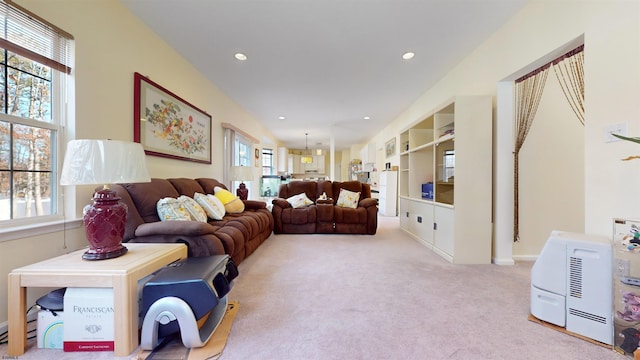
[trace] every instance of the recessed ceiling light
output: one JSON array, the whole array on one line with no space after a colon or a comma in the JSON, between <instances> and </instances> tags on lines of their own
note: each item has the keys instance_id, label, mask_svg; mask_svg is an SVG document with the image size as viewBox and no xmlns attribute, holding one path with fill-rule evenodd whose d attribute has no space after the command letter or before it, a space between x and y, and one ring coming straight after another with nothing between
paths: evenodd
<instances>
[{"instance_id":1,"label":"recessed ceiling light","mask_svg":"<svg viewBox=\"0 0 640 360\"><path fill-rule=\"evenodd\" d=\"M412 59L415 55L415 53L411 52L407 52L403 54L402 57L404 60L408 60Z\"/></svg>"},{"instance_id":2,"label":"recessed ceiling light","mask_svg":"<svg viewBox=\"0 0 640 360\"><path fill-rule=\"evenodd\" d=\"M247 56L245 54L241 53L237 53L234 55L237 60L243 61L247 60Z\"/></svg>"},{"instance_id":3,"label":"recessed ceiling light","mask_svg":"<svg viewBox=\"0 0 640 360\"><path fill-rule=\"evenodd\" d=\"M368 116L364 116L363 118L364 120L368 120L371 118Z\"/></svg>"},{"instance_id":4,"label":"recessed ceiling light","mask_svg":"<svg viewBox=\"0 0 640 360\"><path fill-rule=\"evenodd\" d=\"M279 116L278 119L283 120L286 118L283 116Z\"/></svg>"}]
</instances>

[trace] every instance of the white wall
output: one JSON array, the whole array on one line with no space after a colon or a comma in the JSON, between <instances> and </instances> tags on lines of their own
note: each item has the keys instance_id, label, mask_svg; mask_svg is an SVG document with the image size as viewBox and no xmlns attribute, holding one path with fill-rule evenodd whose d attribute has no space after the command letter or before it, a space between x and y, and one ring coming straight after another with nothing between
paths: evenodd
<instances>
[{"instance_id":1,"label":"white wall","mask_svg":"<svg viewBox=\"0 0 640 360\"><path fill-rule=\"evenodd\" d=\"M152 177L213 177L222 181L223 132L220 123L225 122L234 124L262 142L256 146L275 147L276 141L266 129L194 69L191 65L117 1L109 0L22 0L18 3L75 36L75 63L73 74L75 79L76 97L76 138L107 138L133 141L133 73L139 72L206 112L212 115L212 165L206 165L156 157L147 156L147 164ZM0 243L0 323L7 320L7 273L12 269L74 250L86 246L85 230L80 227ZM78 188L75 218L90 200L93 186ZM29 306L46 290L28 289ZM258 194L258 180L250 183L254 194ZM254 166L256 177L262 169ZM65 194L65 199L73 199L73 194Z\"/></svg>"},{"instance_id":2,"label":"white wall","mask_svg":"<svg viewBox=\"0 0 640 360\"><path fill-rule=\"evenodd\" d=\"M531 0L525 8L428 91L370 141L384 142L392 133L399 134L400 130L419 119L448 98L457 95L490 94L496 95L498 82L523 69L536 60L584 34L585 50L585 111L586 123L584 131L584 202L585 206L584 231L588 233L611 236L613 217L640 218L640 185L640 163L626 163L618 160L627 154L640 154L640 146L621 142L607 144L603 142L603 132L606 125L624 121L628 121L630 134L640 136L640 100L640 2L633 0ZM541 248L546 241L545 237L530 239L531 244L513 249L513 256L527 256ZM512 240L508 235L494 240L494 254L512 252ZM543 209L535 211L543 211L549 206L544 204ZM494 214L501 213L494 208Z\"/></svg>"},{"instance_id":3,"label":"white wall","mask_svg":"<svg viewBox=\"0 0 640 360\"><path fill-rule=\"evenodd\" d=\"M562 92L553 70L549 70L547 81L537 113L520 153L519 189L520 193L519 208L520 241L514 244L513 254L536 255L541 251L542 239L546 240L552 230L559 230L582 233L584 228L584 129L571 109Z\"/></svg>"}]
</instances>

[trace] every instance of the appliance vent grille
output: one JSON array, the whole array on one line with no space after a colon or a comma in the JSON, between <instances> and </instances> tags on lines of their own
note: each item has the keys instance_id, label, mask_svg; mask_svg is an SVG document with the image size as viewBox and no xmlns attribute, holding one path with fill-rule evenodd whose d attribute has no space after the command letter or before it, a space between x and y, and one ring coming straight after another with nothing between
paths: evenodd
<instances>
[{"instance_id":1,"label":"appliance vent grille","mask_svg":"<svg viewBox=\"0 0 640 360\"><path fill-rule=\"evenodd\" d=\"M581 311L576 309L570 308L569 310L569 314L572 315L584 318L586 319L604 324L607 324L607 319L604 317L597 315Z\"/></svg>"},{"instance_id":2,"label":"appliance vent grille","mask_svg":"<svg viewBox=\"0 0 640 360\"><path fill-rule=\"evenodd\" d=\"M583 298L582 289L582 258L570 257L569 290L571 296L577 298Z\"/></svg>"}]
</instances>

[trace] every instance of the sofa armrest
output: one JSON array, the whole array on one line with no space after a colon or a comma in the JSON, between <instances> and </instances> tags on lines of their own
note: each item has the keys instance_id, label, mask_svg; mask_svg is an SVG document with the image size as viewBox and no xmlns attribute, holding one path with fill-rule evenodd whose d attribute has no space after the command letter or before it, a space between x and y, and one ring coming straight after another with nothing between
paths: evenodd
<instances>
[{"instance_id":1,"label":"sofa armrest","mask_svg":"<svg viewBox=\"0 0 640 360\"><path fill-rule=\"evenodd\" d=\"M358 207L367 207L376 206L378 202L377 199L371 198L366 198L361 200L360 200L358 204Z\"/></svg>"},{"instance_id":2,"label":"sofa armrest","mask_svg":"<svg viewBox=\"0 0 640 360\"><path fill-rule=\"evenodd\" d=\"M281 198L276 198L272 200L272 204L281 208L290 208L291 206L289 202L285 199Z\"/></svg>"},{"instance_id":3,"label":"sofa armrest","mask_svg":"<svg viewBox=\"0 0 640 360\"><path fill-rule=\"evenodd\" d=\"M128 242L137 243L181 243L187 245L188 249L188 257L197 257L219 255L225 255L225 250L222 241L215 234L206 234L199 236L171 235L167 234L161 234L159 235L142 236L133 238Z\"/></svg>"},{"instance_id":4,"label":"sofa armrest","mask_svg":"<svg viewBox=\"0 0 640 360\"><path fill-rule=\"evenodd\" d=\"M164 221L145 223L138 226L135 231L135 236L139 237L159 235L175 235L194 236L198 236L210 234L214 234L217 227L204 222L194 221L179 221Z\"/></svg>"},{"instance_id":5,"label":"sofa armrest","mask_svg":"<svg viewBox=\"0 0 640 360\"><path fill-rule=\"evenodd\" d=\"M327 204L332 205L334 204L334 200L331 198L327 198L329 199L318 199L316 200L316 204Z\"/></svg>"},{"instance_id":6,"label":"sofa armrest","mask_svg":"<svg viewBox=\"0 0 640 360\"><path fill-rule=\"evenodd\" d=\"M257 200L243 200L244 206L245 204L245 209L256 210L266 208L266 202Z\"/></svg>"}]
</instances>

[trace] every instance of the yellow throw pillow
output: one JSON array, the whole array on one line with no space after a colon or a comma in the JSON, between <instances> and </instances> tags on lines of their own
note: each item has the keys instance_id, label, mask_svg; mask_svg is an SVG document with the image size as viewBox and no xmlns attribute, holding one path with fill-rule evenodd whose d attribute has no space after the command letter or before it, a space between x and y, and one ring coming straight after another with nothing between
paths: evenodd
<instances>
[{"instance_id":1,"label":"yellow throw pillow","mask_svg":"<svg viewBox=\"0 0 640 360\"><path fill-rule=\"evenodd\" d=\"M227 190L216 186L214 189L214 194L223 204L227 213L242 213L244 210L244 203L236 196Z\"/></svg>"}]
</instances>

